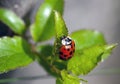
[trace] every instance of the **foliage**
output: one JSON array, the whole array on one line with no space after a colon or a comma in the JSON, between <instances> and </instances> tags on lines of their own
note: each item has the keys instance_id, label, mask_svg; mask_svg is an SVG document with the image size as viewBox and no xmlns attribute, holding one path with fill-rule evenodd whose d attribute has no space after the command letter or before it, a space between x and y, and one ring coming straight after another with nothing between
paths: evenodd
<instances>
[{"instance_id":1,"label":"foliage","mask_svg":"<svg viewBox=\"0 0 120 84\"><path fill-rule=\"evenodd\" d=\"M1 7L0 12L0 21L4 22L4 23L10 27L11 29L12 30L16 33L22 35L23 34L25 30L25 26L24 21L19 18L15 13L9 10L5 9L2 9Z\"/></svg>"},{"instance_id":2,"label":"foliage","mask_svg":"<svg viewBox=\"0 0 120 84\"><path fill-rule=\"evenodd\" d=\"M31 52L29 44L23 39L20 37L16 36L12 38L8 37L6 37L0 38L0 66L1 64L0 69L1 74L2 72L6 72L10 70L14 69L18 67L25 66L32 62L34 58L32 52Z\"/></svg>"},{"instance_id":3,"label":"foliage","mask_svg":"<svg viewBox=\"0 0 120 84\"><path fill-rule=\"evenodd\" d=\"M42 4L38 10L38 11L35 18L35 22L32 24L31 29L31 34L34 40L37 41L44 41L49 39L54 36L55 32L54 31L54 16L52 11L55 10L56 10L62 14L63 12L63 4L64 6L63 0L45 0L43 4ZM45 33L46 31L47 33L48 34Z\"/></svg>"},{"instance_id":4,"label":"foliage","mask_svg":"<svg viewBox=\"0 0 120 84\"><path fill-rule=\"evenodd\" d=\"M20 18L16 15L12 11L4 9L0 9L0 20L10 27L16 34L20 35L22 36L6 37L7 36L0 38L0 73L2 73L21 67L25 66L29 64L36 59L43 68L49 73L57 78L56 83L57 84L81 84L79 83L83 81L87 82L86 81L78 77L81 75L86 75L96 67L98 63L107 58L111 54L112 50L116 45L117 44L114 44L108 45L105 40L103 35L100 31L84 29L76 31L70 34L69 35L68 30L64 21L62 17L64 2L63 0L45 0L43 4L41 5L36 14L35 21L33 24L29 25L30 26L30 30L33 41L35 41L35 44L29 44L29 39L28 37L26 41L25 39L26 31L25 25L26 26L22 19ZM70 59L65 61L60 59L59 58L59 50L61 46L61 37L65 36L69 36L68 35L75 41L75 45L76 45L74 56ZM55 39L54 44L50 44L38 45L39 42L39 44L43 41L51 40L50 39L55 35Z\"/></svg>"}]
</instances>

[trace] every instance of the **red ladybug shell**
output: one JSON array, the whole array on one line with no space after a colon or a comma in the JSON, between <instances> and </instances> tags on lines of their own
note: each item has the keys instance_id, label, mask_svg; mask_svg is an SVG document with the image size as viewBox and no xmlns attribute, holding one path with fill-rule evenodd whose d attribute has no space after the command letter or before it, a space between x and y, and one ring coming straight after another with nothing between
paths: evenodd
<instances>
[{"instance_id":1,"label":"red ladybug shell","mask_svg":"<svg viewBox=\"0 0 120 84\"><path fill-rule=\"evenodd\" d=\"M75 44L73 40L72 40L70 45L62 45L60 49L59 54L60 59L65 60L67 60L72 57L75 51Z\"/></svg>"}]
</instances>

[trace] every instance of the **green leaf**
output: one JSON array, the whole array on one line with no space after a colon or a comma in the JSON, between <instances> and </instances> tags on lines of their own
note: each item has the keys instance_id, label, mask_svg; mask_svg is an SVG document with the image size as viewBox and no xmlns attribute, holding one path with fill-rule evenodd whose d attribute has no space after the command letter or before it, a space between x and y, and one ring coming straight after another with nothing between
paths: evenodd
<instances>
[{"instance_id":1,"label":"green leaf","mask_svg":"<svg viewBox=\"0 0 120 84\"><path fill-rule=\"evenodd\" d=\"M62 17L59 12L55 11L54 10L55 18L55 30L56 36L54 46L55 51L54 49L55 54L55 56L58 52L61 45L61 37L66 36L68 36L68 31L64 21Z\"/></svg>"},{"instance_id":2,"label":"green leaf","mask_svg":"<svg viewBox=\"0 0 120 84\"><path fill-rule=\"evenodd\" d=\"M49 59L49 56L52 56L53 46L54 45L47 44L45 45L40 45L36 47L37 52L43 57L46 58L48 57Z\"/></svg>"},{"instance_id":3,"label":"green leaf","mask_svg":"<svg viewBox=\"0 0 120 84\"><path fill-rule=\"evenodd\" d=\"M11 11L6 9L0 8L0 20L11 28L15 33L20 34L20 35L24 33L25 29L25 25L22 19L18 17L15 13Z\"/></svg>"},{"instance_id":4,"label":"green leaf","mask_svg":"<svg viewBox=\"0 0 120 84\"><path fill-rule=\"evenodd\" d=\"M63 84L63 80L61 78L57 78L56 80L56 84Z\"/></svg>"},{"instance_id":5,"label":"green leaf","mask_svg":"<svg viewBox=\"0 0 120 84\"><path fill-rule=\"evenodd\" d=\"M63 9L64 5L63 7L64 3L64 0L45 0L45 1L38 10L38 11L36 15L35 22L32 26L31 28L31 32L32 36L35 41L44 41L49 39L55 34L54 30L55 32L54 25L54 17L53 10L56 10L60 12L61 15L63 13Z\"/></svg>"},{"instance_id":6,"label":"green leaf","mask_svg":"<svg viewBox=\"0 0 120 84\"><path fill-rule=\"evenodd\" d=\"M103 34L97 31L92 30L88 30L82 29L84 30L81 30L74 32L70 35L73 40L75 41L76 49L77 50L82 50L82 49L90 47L96 45L101 45L106 44Z\"/></svg>"},{"instance_id":7,"label":"green leaf","mask_svg":"<svg viewBox=\"0 0 120 84\"><path fill-rule=\"evenodd\" d=\"M38 58L38 61L43 67L47 72L54 76L56 76L56 73L52 70L51 65L52 56L53 46L48 44L46 45L40 45L36 47L36 49L38 53L39 54L37 60Z\"/></svg>"},{"instance_id":8,"label":"green leaf","mask_svg":"<svg viewBox=\"0 0 120 84\"><path fill-rule=\"evenodd\" d=\"M93 46L83 50L83 51L80 55L79 51L76 51L76 52L73 58L69 60L68 65L67 66L68 70L77 75L83 75L88 74L96 65L97 67L97 65L100 61L104 59L104 56L109 57L107 56L111 53L112 49L117 45L114 44L112 45L99 45Z\"/></svg>"},{"instance_id":9,"label":"green leaf","mask_svg":"<svg viewBox=\"0 0 120 84\"><path fill-rule=\"evenodd\" d=\"M25 66L29 64L33 61L34 57L33 59L33 55L30 49L31 49L29 44L24 40L20 37L16 37L18 36L11 38L10 37L6 37L0 38L0 73L6 72L10 70L16 69L16 68Z\"/></svg>"},{"instance_id":10,"label":"green leaf","mask_svg":"<svg viewBox=\"0 0 120 84\"><path fill-rule=\"evenodd\" d=\"M56 83L57 84L82 84L80 82L80 78L79 78L75 76L73 76L69 74L64 70L60 72L62 73L61 74L62 78L57 78Z\"/></svg>"},{"instance_id":11,"label":"green leaf","mask_svg":"<svg viewBox=\"0 0 120 84\"><path fill-rule=\"evenodd\" d=\"M105 50L106 50L102 56L102 60L104 60L108 58L109 55L110 57L110 53L111 54L113 49L118 45L116 42L115 44L107 45L105 46Z\"/></svg>"},{"instance_id":12,"label":"green leaf","mask_svg":"<svg viewBox=\"0 0 120 84\"><path fill-rule=\"evenodd\" d=\"M68 36L68 31L66 27L65 23L62 17L59 12L55 11L54 10L55 20L55 31L56 35L54 45L53 57L54 55L53 60L53 65L60 70L68 68L65 66L67 65L67 61L60 60L59 57L59 50L61 46L61 38L64 36Z\"/></svg>"},{"instance_id":13,"label":"green leaf","mask_svg":"<svg viewBox=\"0 0 120 84\"><path fill-rule=\"evenodd\" d=\"M64 63L60 61L56 60L54 60L53 51L53 45L48 44L44 45L38 45L36 48L36 49L38 53L38 57L37 55L39 63L42 65L47 72L54 76L57 76L61 74L58 74L59 72L61 70L66 68L66 64L65 66ZM60 70L58 71L56 70Z\"/></svg>"},{"instance_id":14,"label":"green leaf","mask_svg":"<svg viewBox=\"0 0 120 84\"><path fill-rule=\"evenodd\" d=\"M56 34L56 38L59 39L64 36L67 36L68 35L68 31L66 27L66 25L62 17L59 12L55 11L54 10L55 18L55 26Z\"/></svg>"}]
</instances>

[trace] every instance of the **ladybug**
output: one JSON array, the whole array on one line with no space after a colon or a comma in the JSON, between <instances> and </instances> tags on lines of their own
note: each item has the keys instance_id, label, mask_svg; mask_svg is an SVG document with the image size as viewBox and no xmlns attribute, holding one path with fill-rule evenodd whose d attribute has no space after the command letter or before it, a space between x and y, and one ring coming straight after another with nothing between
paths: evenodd
<instances>
[{"instance_id":1,"label":"ladybug","mask_svg":"<svg viewBox=\"0 0 120 84\"><path fill-rule=\"evenodd\" d=\"M65 37L65 36L61 38L61 44L62 44L59 51L59 58L63 60L67 60L71 58L73 55L75 51L75 43L69 36Z\"/></svg>"}]
</instances>

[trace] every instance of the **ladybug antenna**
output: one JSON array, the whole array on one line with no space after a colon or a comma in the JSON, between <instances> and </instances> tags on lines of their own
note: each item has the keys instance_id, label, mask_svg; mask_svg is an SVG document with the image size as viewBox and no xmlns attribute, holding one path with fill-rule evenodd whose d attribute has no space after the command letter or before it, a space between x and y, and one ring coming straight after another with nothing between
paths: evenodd
<instances>
[{"instance_id":1,"label":"ladybug antenna","mask_svg":"<svg viewBox=\"0 0 120 84\"><path fill-rule=\"evenodd\" d=\"M63 40L62 39L66 38L66 36L63 36L59 39Z\"/></svg>"}]
</instances>

